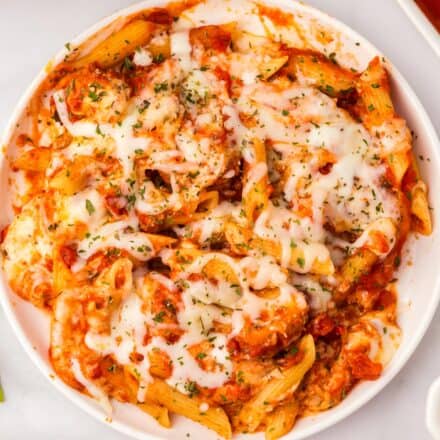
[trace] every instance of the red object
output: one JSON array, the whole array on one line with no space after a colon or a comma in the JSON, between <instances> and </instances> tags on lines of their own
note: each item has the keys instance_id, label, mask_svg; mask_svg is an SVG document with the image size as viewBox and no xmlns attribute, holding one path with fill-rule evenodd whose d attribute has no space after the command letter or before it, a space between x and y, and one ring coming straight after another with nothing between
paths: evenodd
<instances>
[{"instance_id":1,"label":"red object","mask_svg":"<svg viewBox=\"0 0 440 440\"><path fill-rule=\"evenodd\" d=\"M60 249L60 255L63 261L70 270L71 266L76 262L77 256L76 250L68 246L63 245Z\"/></svg>"},{"instance_id":2,"label":"red object","mask_svg":"<svg viewBox=\"0 0 440 440\"><path fill-rule=\"evenodd\" d=\"M316 316L313 320L310 327L310 331L312 335L313 335L315 339L321 336L325 336L334 330L335 326L335 322L327 315L323 313Z\"/></svg>"},{"instance_id":3,"label":"red object","mask_svg":"<svg viewBox=\"0 0 440 440\"><path fill-rule=\"evenodd\" d=\"M436 29L440 32L440 0L415 0L417 4Z\"/></svg>"},{"instance_id":4,"label":"red object","mask_svg":"<svg viewBox=\"0 0 440 440\"><path fill-rule=\"evenodd\" d=\"M382 365L378 363L372 362L366 354L361 352L355 353L350 352L347 357L349 365L351 369L353 377L357 379L364 380L375 380L379 378L381 374L382 370Z\"/></svg>"}]
</instances>

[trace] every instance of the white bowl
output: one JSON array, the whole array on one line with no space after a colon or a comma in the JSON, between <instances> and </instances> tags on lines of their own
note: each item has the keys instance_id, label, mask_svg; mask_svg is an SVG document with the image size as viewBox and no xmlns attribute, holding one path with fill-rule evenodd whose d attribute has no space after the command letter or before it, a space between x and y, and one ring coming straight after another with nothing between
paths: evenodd
<instances>
[{"instance_id":1,"label":"white bowl","mask_svg":"<svg viewBox=\"0 0 440 440\"><path fill-rule=\"evenodd\" d=\"M358 409L385 387L409 359L423 336L433 316L440 297L440 273L436 264L440 259L440 232L439 225L440 198L430 197L433 209L434 233L428 238L411 239L407 246L399 279L399 323L403 332L402 343L394 358L377 381L365 382L357 386L340 405L328 411L300 420L286 439L299 440L316 433L338 422ZM7 316L25 350L47 378L67 397L98 420L110 422L95 402L70 388L55 376L48 359L49 319L43 313L14 295L3 280L0 284L0 298ZM431 195L440 194L440 165L439 142L434 129L422 105L402 75L389 63L394 101L399 113L408 121L410 128L416 133L415 152L426 159L420 162L422 174L429 186ZM115 403L115 410L111 426L123 433L138 439L168 439L185 438L185 433L191 433L191 439L215 439L216 435L199 425L180 417L176 418L171 430L163 429L153 420L133 406ZM379 53L377 49L348 27L323 13L291 0L266 0L266 3L315 19L329 28L344 41L344 50L352 62L363 68L369 60ZM117 18L124 17L143 9L168 3L163 0L151 0L142 2L121 11L103 20L72 41L72 46L80 43ZM43 70L34 81L21 99L7 127L2 144L7 145L13 133L17 122L23 113L30 98L47 73ZM4 158L0 156L0 204L4 207L7 199L6 186L6 164ZM7 213L4 208L0 213L0 226L8 223ZM237 436L241 438L263 439L263 434ZM64 49L53 59L56 64L66 53ZM338 60L342 57L338 52Z\"/></svg>"}]
</instances>

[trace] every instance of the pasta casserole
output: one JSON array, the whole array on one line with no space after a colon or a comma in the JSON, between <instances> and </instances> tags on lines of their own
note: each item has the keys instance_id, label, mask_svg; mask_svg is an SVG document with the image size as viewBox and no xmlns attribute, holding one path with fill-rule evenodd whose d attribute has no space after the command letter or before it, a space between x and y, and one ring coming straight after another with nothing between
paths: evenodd
<instances>
[{"instance_id":1,"label":"pasta casserole","mask_svg":"<svg viewBox=\"0 0 440 440\"><path fill-rule=\"evenodd\" d=\"M324 25L253 1L189 0L149 9L115 21L80 45L66 44L64 60L47 68L47 75L30 102L7 150L11 219L0 234L3 270L12 291L48 314L51 320L49 357L55 373L69 386L97 400L110 415L112 399L136 406L168 429L172 412L183 415L230 439L233 433L264 431L268 440L276 439L291 431L297 419L338 405L358 382L378 379L400 343L396 312L395 270L400 266L402 247L411 231L429 235L432 229L425 183L421 179L413 152L411 132L392 104L386 61L378 56L361 66L347 56L343 40Z\"/></svg>"}]
</instances>

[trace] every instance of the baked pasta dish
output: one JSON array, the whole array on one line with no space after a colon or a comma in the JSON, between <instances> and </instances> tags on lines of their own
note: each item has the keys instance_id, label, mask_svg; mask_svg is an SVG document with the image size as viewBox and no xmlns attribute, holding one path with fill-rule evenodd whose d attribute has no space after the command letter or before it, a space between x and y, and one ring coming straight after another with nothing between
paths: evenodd
<instances>
[{"instance_id":1,"label":"baked pasta dish","mask_svg":"<svg viewBox=\"0 0 440 440\"><path fill-rule=\"evenodd\" d=\"M33 97L6 151L12 214L10 223L1 229L2 268L12 291L51 316L49 357L55 373L69 386L99 401L110 415L112 398L136 406L166 427L171 427L171 414L181 414L230 439L233 433L264 431L267 439L277 439L291 430L297 419L338 405L358 382L377 379L400 343L396 312L395 270L399 267L402 247L411 231L429 235L432 229L426 190L411 149L412 136L404 120L395 114L385 60L376 56L360 70L353 67L333 35L318 23L305 23L303 17L250 1L193 0L150 9L115 21L80 45L66 44L64 61L47 67L47 75Z\"/></svg>"}]
</instances>

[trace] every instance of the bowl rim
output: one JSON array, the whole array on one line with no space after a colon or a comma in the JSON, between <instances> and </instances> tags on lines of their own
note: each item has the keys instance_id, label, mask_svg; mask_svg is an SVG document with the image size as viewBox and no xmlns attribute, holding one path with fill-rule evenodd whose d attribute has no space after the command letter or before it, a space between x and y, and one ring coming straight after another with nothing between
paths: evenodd
<instances>
[{"instance_id":1,"label":"bowl rim","mask_svg":"<svg viewBox=\"0 0 440 440\"><path fill-rule=\"evenodd\" d=\"M65 384L53 371L41 355L33 346L20 323L14 308L13 301L22 301L18 297L11 299L8 293L9 287L2 273L0 273L0 303L11 326L25 351L40 371L49 381L60 392L78 407L96 419L119 432L140 440L161 440L160 436L143 431L123 421L109 420L91 399L85 399L83 395ZM440 272L435 280L433 291L429 302L425 307L425 316L410 339L399 347L403 351L398 362L393 359L388 366L386 373L380 380L371 383L357 399L341 408L337 413L327 412L327 417L305 428L300 434L294 430L287 434L285 439L300 440L318 433L345 419L367 403L388 385L406 364L415 351L431 323L440 301ZM440 146L440 141L435 129L423 105L409 84L392 62L386 57L388 70L392 78L417 111L417 117L428 139L431 162L436 170L440 173L440 149L434 146ZM268 4L289 11L301 11L311 14L315 18L326 21L335 29L352 40L360 42L367 51L382 56L381 52L363 36L341 21L314 7L297 0L255 0L259 3ZM70 40L72 45L76 46L119 18L123 18L142 10L168 4L171 0L142 0L127 7L119 9L93 24ZM0 140L0 145L7 145L13 134L17 123L33 94L47 75L47 67L43 67L23 93L8 120ZM60 62L68 52L64 47L52 58L46 66ZM3 169L5 154L0 153L0 175Z\"/></svg>"}]
</instances>

